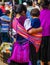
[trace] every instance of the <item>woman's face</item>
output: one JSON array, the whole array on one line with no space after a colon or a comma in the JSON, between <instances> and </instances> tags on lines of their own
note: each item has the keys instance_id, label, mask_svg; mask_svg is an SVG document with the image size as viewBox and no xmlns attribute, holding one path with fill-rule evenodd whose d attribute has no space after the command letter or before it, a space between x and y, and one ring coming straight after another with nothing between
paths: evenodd
<instances>
[{"instance_id":1,"label":"woman's face","mask_svg":"<svg viewBox=\"0 0 50 65\"><path fill-rule=\"evenodd\" d=\"M16 18L20 18L21 15L18 13L16 14Z\"/></svg>"},{"instance_id":2,"label":"woman's face","mask_svg":"<svg viewBox=\"0 0 50 65\"><path fill-rule=\"evenodd\" d=\"M21 15L24 16L26 15L25 11L22 11Z\"/></svg>"}]
</instances>

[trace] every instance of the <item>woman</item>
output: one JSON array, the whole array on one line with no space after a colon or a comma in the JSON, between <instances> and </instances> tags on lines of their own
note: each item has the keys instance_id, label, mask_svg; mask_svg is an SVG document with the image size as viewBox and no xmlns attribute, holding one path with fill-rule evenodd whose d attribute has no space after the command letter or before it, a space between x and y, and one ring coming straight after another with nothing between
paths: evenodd
<instances>
[{"instance_id":1,"label":"woman","mask_svg":"<svg viewBox=\"0 0 50 65\"><path fill-rule=\"evenodd\" d=\"M35 33L42 31L42 37L41 48L40 53L41 51L41 57L40 55L41 61L41 65L44 65L44 63L48 63L48 65L50 65L50 50L49 52L50 48L50 11L49 6L50 8L49 4L50 6L50 1L46 0L43 0L41 4L42 8L41 13L40 11L40 15L41 27L39 28L34 29L36 28L33 29L33 28L27 32L30 34Z\"/></svg>"},{"instance_id":2,"label":"woman","mask_svg":"<svg viewBox=\"0 0 50 65\"><path fill-rule=\"evenodd\" d=\"M12 54L10 58L11 61L9 65L28 65L28 63L29 61L24 61L22 62L22 59L20 60L19 57L17 58L17 54L18 52L16 53L16 51L20 50L18 48L19 48L19 47L17 48L18 45L20 45L20 49L22 45L24 45L24 43L26 43L29 42L24 38L22 36L17 33L17 25L19 24L17 22L19 22L23 26L24 22L26 18L26 15L25 15L27 10L25 6L21 4L17 7L17 9L16 9L16 17L14 17L14 19L13 19L13 23L12 23L13 24L12 26L13 26L13 30L15 30L13 32L15 31L15 34L13 34L16 39L16 43L14 43L14 45L13 45L13 51L12 51ZM23 57L25 56L22 53ZM20 51L19 51L19 54L20 54ZM16 34L17 33L17 35ZM16 36L18 36L16 37ZM18 50L17 49L18 49ZM15 52L14 52L15 51ZM14 56L14 57L13 57ZM15 59L16 58L16 59Z\"/></svg>"},{"instance_id":3,"label":"woman","mask_svg":"<svg viewBox=\"0 0 50 65\"><path fill-rule=\"evenodd\" d=\"M46 0L44 0L41 4L42 8L40 16L41 23L42 29L42 36L43 34L41 45L41 65L44 65L46 63L49 65L50 65L50 11L49 6L50 8L49 4L50 6L50 1Z\"/></svg>"},{"instance_id":4,"label":"woman","mask_svg":"<svg viewBox=\"0 0 50 65\"><path fill-rule=\"evenodd\" d=\"M12 51L12 56L10 57L10 60L11 60L10 65L28 65L29 64L29 62L31 60L32 65L37 65L37 62L36 62L36 50L35 47L34 47L32 42L31 43L29 37L32 37L32 36L27 37L28 34L27 33L25 33L26 31L24 30L24 22L26 18L25 14L26 14L26 9L24 5L19 5L19 7L18 6L16 11L16 17L14 18L14 20L13 20L13 28L15 32L17 32L17 41L16 42L18 41L19 44L22 46L23 44L25 45L24 43L28 43L26 44L27 46L28 51L26 52L26 54L24 54L24 55L23 54L21 56L23 55L23 57L25 57L25 61L23 60L23 62L21 62L22 61L22 59L20 60L20 62L18 61L19 57L17 58L17 54L18 52L17 51L19 50L17 50L17 44L14 44L13 51ZM15 60L15 57L16 57L16 60ZM22 32L24 30L24 32ZM29 57L29 55L31 56ZM23 25L21 26L21 25ZM32 40L33 41L33 39ZM19 47L18 48L19 49ZM29 51L29 50L31 50ZM29 52L31 52L29 53ZM23 29L22 28L23 28ZM23 34L22 33L23 33ZM21 34L22 34L22 35ZM16 36L16 35L15 35ZM21 48L22 48L22 47ZM16 50L16 51L15 50ZM16 52L17 52L17 53ZM19 53L20 53L20 52ZM27 58L27 59L26 59Z\"/></svg>"}]
</instances>

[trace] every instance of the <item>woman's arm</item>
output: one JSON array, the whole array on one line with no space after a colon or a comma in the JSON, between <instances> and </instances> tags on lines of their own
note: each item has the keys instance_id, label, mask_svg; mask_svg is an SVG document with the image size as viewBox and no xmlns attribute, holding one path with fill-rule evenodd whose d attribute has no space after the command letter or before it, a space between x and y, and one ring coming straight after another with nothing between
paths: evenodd
<instances>
[{"instance_id":1,"label":"woman's arm","mask_svg":"<svg viewBox=\"0 0 50 65\"><path fill-rule=\"evenodd\" d=\"M29 34L35 34L41 32L42 32L42 27L38 27L40 28L33 28L29 30L28 31Z\"/></svg>"},{"instance_id":2,"label":"woman's arm","mask_svg":"<svg viewBox=\"0 0 50 65\"><path fill-rule=\"evenodd\" d=\"M41 32L42 32L42 27L36 28L32 28L31 23L32 22L28 19L26 19L24 23L24 28L27 30L28 34L32 34L30 35L35 34Z\"/></svg>"}]
</instances>

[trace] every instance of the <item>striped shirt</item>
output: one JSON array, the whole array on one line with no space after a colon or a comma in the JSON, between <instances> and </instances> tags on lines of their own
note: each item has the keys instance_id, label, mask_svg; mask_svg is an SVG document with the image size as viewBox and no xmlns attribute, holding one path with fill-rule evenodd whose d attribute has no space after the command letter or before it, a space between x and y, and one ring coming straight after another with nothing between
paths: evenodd
<instances>
[{"instance_id":1,"label":"striped shirt","mask_svg":"<svg viewBox=\"0 0 50 65\"><path fill-rule=\"evenodd\" d=\"M1 28L1 32L8 32L10 27L10 22L7 22L1 19L0 18ZM9 17L4 15L5 16L0 17L6 20L10 21L10 18Z\"/></svg>"}]
</instances>

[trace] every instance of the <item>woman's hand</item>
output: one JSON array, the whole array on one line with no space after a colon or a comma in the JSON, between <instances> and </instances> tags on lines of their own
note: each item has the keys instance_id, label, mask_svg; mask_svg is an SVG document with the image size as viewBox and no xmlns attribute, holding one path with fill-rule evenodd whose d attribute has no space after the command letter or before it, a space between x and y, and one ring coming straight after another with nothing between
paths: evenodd
<instances>
[{"instance_id":1,"label":"woman's hand","mask_svg":"<svg viewBox=\"0 0 50 65\"><path fill-rule=\"evenodd\" d=\"M41 32L42 32L42 27L38 27L40 28L33 28L28 31L29 34L35 34Z\"/></svg>"}]
</instances>

